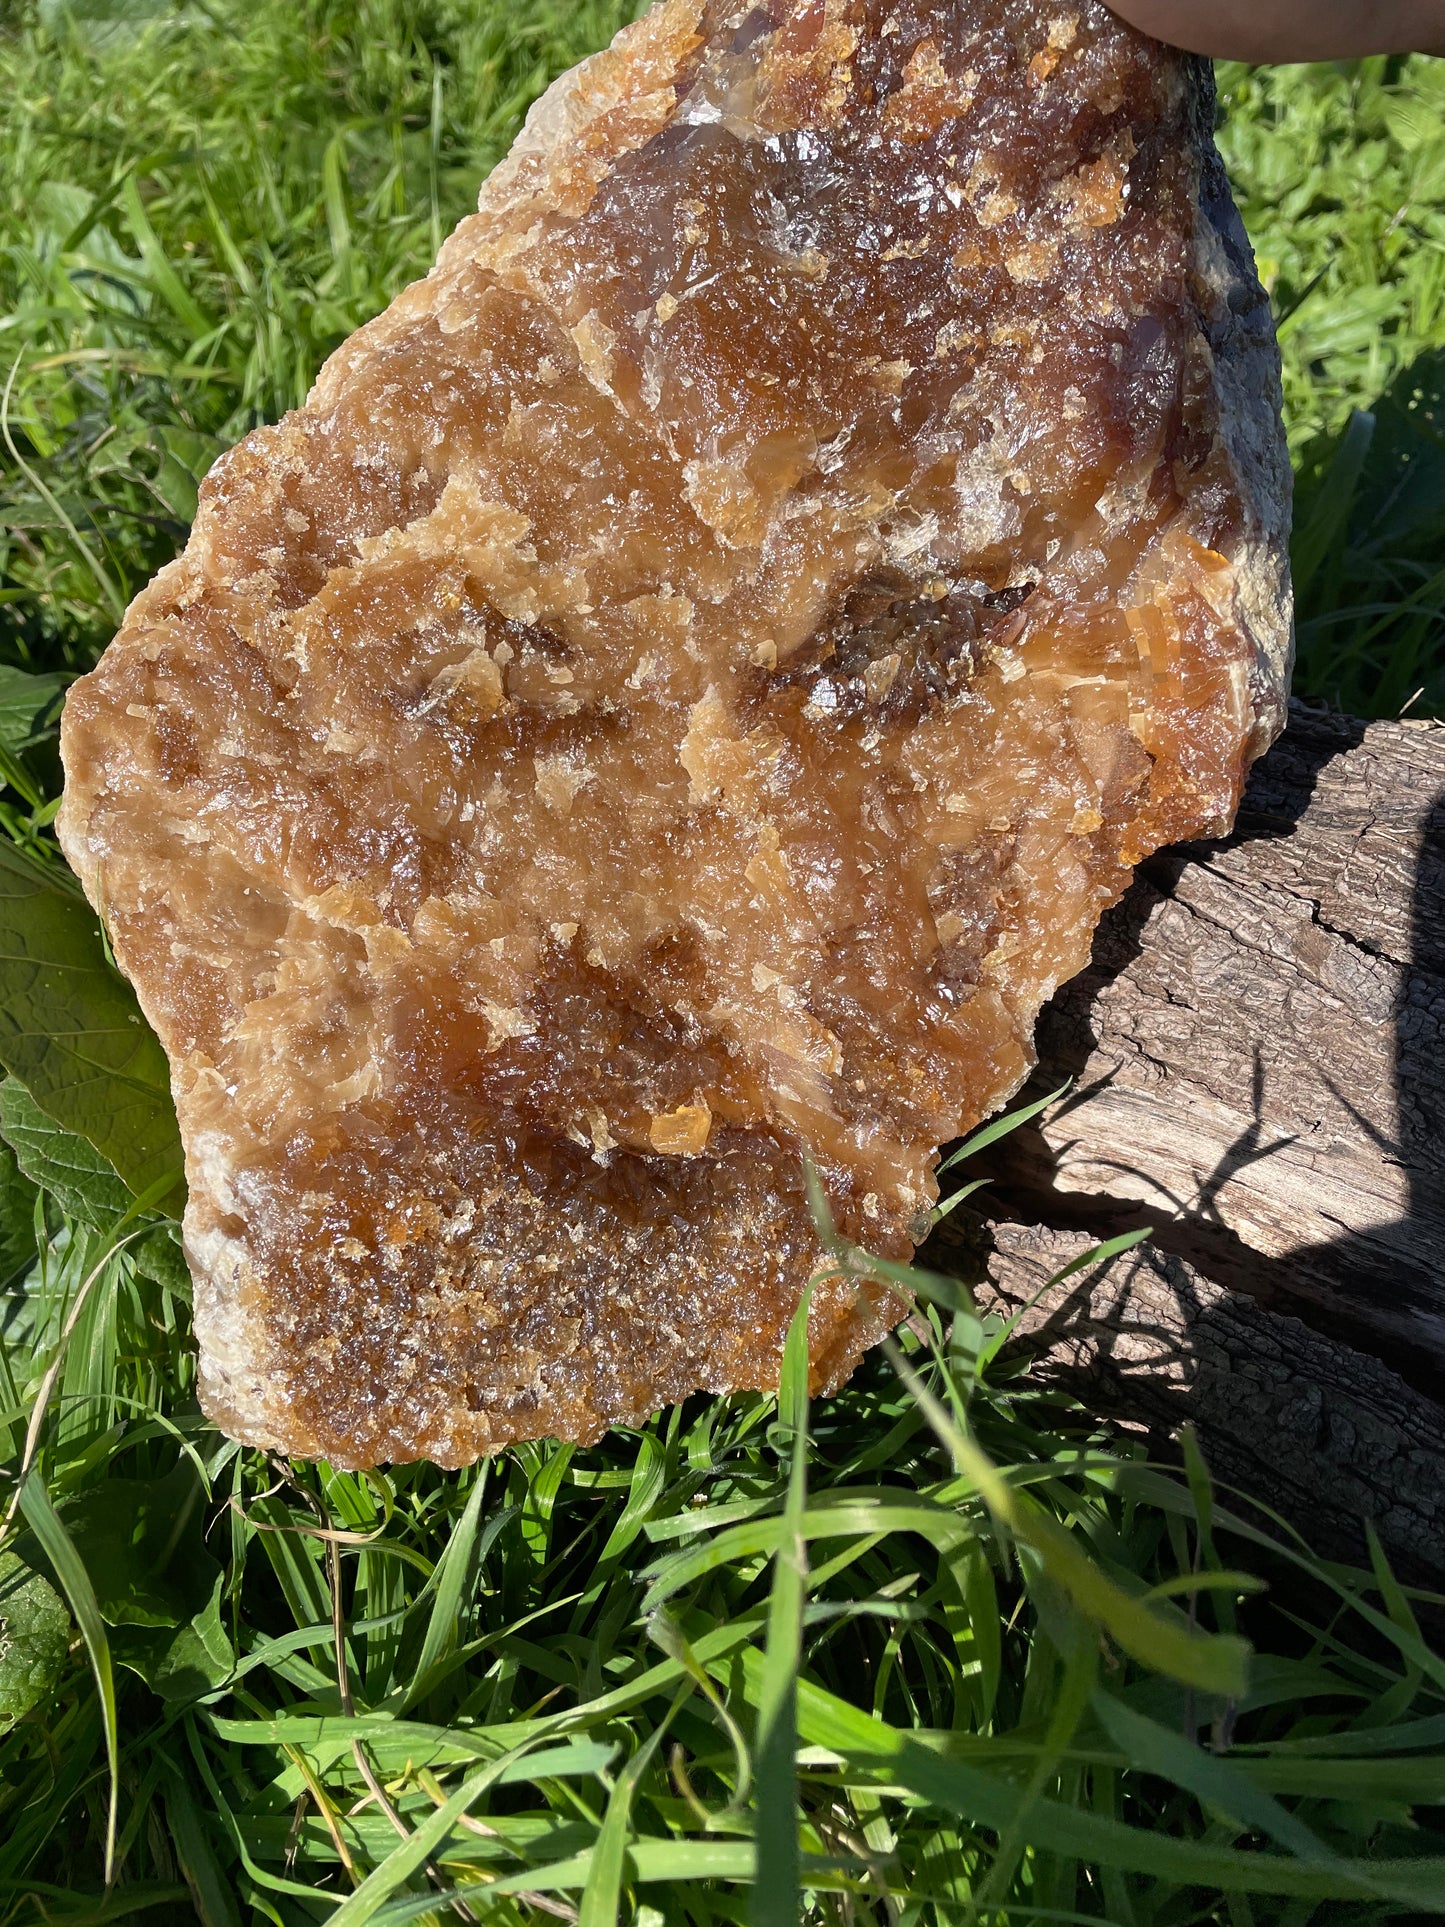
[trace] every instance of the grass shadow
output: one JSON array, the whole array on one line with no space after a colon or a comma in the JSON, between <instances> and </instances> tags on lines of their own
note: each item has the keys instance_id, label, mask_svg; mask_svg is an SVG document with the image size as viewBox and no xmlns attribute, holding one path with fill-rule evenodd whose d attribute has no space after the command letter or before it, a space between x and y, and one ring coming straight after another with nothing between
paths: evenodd
<instances>
[{"instance_id":1,"label":"grass shadow","mask_svg":"<svg viewBox=\"0 0 1445 1927\"><path fill-rule=\"evenodd\" d=\"M1292 551L1297 603L1299 655L1297 685L1302 692L1328 701L1346 712L1371 717L1439 714L1445 705L1445 348L1424 351L1393 380L1369 409L1356 409L1340 435L1322 439L1306 451L1298 467L1296 527Z\"/></svg>"}]
</instances>

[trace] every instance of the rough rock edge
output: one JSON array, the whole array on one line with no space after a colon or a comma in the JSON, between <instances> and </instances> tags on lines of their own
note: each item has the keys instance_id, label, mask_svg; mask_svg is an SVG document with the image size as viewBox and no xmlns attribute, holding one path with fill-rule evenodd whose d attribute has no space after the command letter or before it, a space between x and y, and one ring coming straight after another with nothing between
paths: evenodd
<instances>
[{"instance_id":1,"label":"rough rock edge","mask_svg":"<svg viewBox=\"0 0 1445 1927\"><path fill-rule=\"evenodd\" d=\"M1240 498L1253 525L1234 557L1236 605L1241 626L1255 642L1258 657L1250 691L1257 721L1246 759L1250 763L1265 753L1284 728L1294 653L1293 603L1289 554L1294 477L1282 430L1283 402L1281 360L1269 298L1258 277L1253 252L1213 135L1217 92L1210 62L1190 56L1185 78L1194 95L1194 122L1201 164L1196 196L1195 260L1202 320L1213 356L1220 435L1236 472Z\"/></svg>"}]
</instances>

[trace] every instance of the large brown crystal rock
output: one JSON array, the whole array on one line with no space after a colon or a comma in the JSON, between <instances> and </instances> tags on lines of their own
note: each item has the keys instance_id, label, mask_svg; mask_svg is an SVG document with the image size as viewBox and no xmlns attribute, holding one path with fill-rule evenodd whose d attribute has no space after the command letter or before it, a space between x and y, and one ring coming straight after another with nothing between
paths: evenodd
<instances>
[{"instance_id":1,"label":"large brown crystal rock","mask_svg":"<svg viewBox=\"0 0 1445 1927\"><path fill-rule=\"evenodd\" d=\"M587 1439L690 1392L773 1384L788 1318L820 1257L803 1183L811 1154L846 1234L898 1257L928 1222L935 1149L1005 1100L1028 1071L1033 1021L1145 851L1228 823L1246 766L1278 727L1288 659L1287 492L1270 321L1211 145L1208 73L1078 0L665 0L609 50L557 83L430 273L332 357L305 408L243 442L210 475L189 549L134 604L118 639L66 707L63 839L170 1054L189 1167L188 1233L206 1410L236 1437L353 1466L424 1455L450 1466L532 1434ZM835 1387L901 1308L880 1287L834 1277L814 1297L814 1381Z\"/></svg>"}]
</instances>

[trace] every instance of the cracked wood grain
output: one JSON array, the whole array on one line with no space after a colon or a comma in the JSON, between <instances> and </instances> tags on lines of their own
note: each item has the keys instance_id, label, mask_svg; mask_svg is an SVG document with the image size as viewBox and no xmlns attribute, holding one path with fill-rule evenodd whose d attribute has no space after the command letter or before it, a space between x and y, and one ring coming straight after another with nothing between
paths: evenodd
<instances>
[{"instance_id":1,"label":"cracked wood grain","mask_svg":"<svg viewBox=\"0 0 1445 1927\"><path fill-rule=\"evenodd\" d=\"M1099 1235L1151 1224L1151 1243L1025 1321L1042 1370L1157 1428L1196 1421L1220 1471L1279 1508L1333 1552L1360 1551L1359 1519L1371 1516L1401 1567L1419 1577L1445 1572L1445 1256L1445 727L1355 722L1295 708L1287 735L1255 771L1233 837L1167 852L1146 864L1129 896L1100 928L1090 968L1059 994L1039 1025L1039 1094L1074 1078L1072 1095L994 1154L992 1227L962 1224L939 1234L939 1243L990 1242L982 1293L1015 1307Z\"/></svg>"},{"instance_id":2,"label":"cracked wood grain","mask_svg":"<svg viewBox=\"0 0 1445 1927\"><path fill-rule=\"evenodd\" d=\"M1382 1363L1252 1299L1217 1285L1188 1261L1147 1244L1108 1265L1084 1272L1049 1291L1049 1280L1091 1246L1090 1234L1003 1223L993 1228L984 1295L1000 1310L1022 1312L1019 1341L1038 1352L1034 1370L1084 1396L1093 1408L1119 1416L1167 1439L1185 1422L1193 1423L1225 1504L1249 1514L1256 1499L1304 1532L1317 1553L1358 1561L1365 1551L1361 1520L1371 1519L1397 1571L1410 1582L1438 1585L1445 1572L1445 1490L1441 1407Z\"/></svg>"}]
</instances>

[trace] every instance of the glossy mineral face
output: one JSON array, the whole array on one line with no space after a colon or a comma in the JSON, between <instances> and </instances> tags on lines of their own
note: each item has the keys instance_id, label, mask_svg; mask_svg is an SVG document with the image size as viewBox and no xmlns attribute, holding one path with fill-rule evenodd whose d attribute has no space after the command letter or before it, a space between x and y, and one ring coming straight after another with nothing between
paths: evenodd
<instances>
[{"instance_id":1,"label":"glossy mineral face","mask_svg":"<svg viewBox=\"0 0 1445 1927\"><path fill-rule=\"evenodd\" d=\"M158 577L66 708L64 841L171 1056L191 1182L187 1228L206 1409L235 1436L350 1466L423 1455L452 1466L521 1436L588 1438L690 1392L775 1383L783 1331L820 1254L804 1195L804 1157L816 1161L842 1229L882 1254L906 1255L928 1220L935 1149L997 1106L1027 1074L1033 1020L1146 850L1223 824L1280 708L1287 624L1279 567L1279 441L1257 288L1210 211L1204 79L1094 6L1013 0L666 1L608 52L558 83L431 273L331 359L307 405L217 464L186 554ZM835 1278L818 1287L811 1330L815 1382L837 1385L900 1309L876 1286Z\"/></svg>"}]
</instances>

